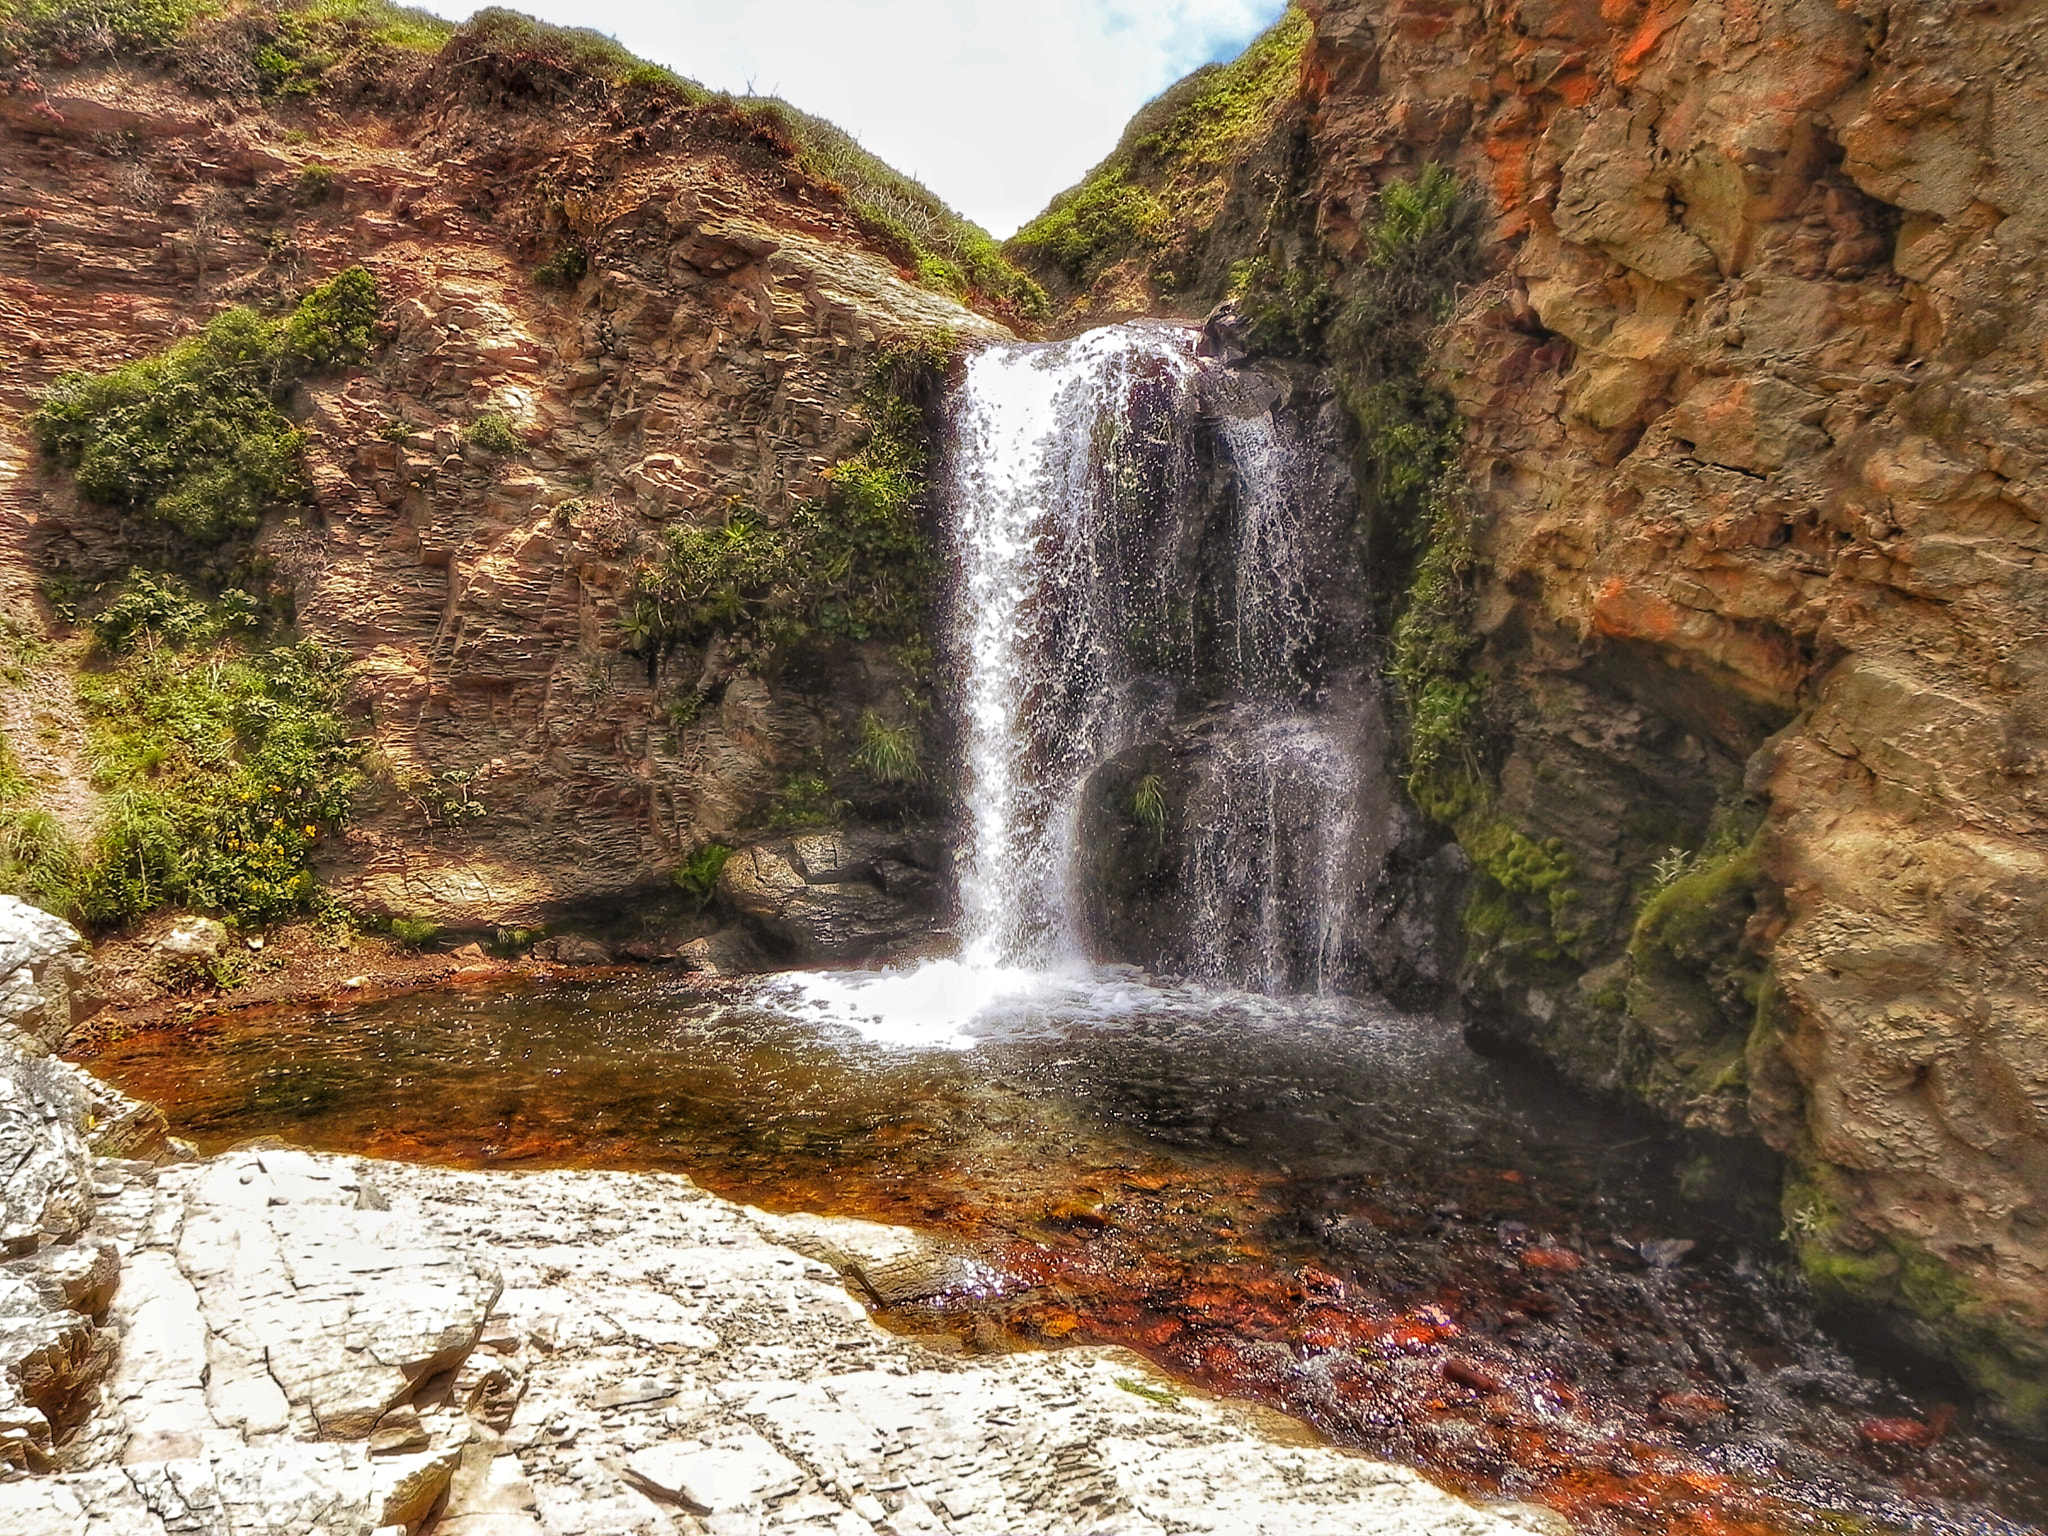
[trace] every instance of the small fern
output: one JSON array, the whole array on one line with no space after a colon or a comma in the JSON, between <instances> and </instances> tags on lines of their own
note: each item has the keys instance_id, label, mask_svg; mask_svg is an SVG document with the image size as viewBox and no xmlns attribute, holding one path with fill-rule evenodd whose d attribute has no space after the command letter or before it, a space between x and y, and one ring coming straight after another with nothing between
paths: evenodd
<instances>
[{"instance_id":1,"label":"small fern","mask_svg":"<svg viewBox=\"0 0 2048 1536\"><path fill-rule=\"evenodd\" d=\"M1164 782L1158 774L1147 774L1137 781L1131 796L1131 811L1138 824L1152 834L1155 839L1164 839L1168 817L1168 806Z\"/></svg>"}]
</instances>

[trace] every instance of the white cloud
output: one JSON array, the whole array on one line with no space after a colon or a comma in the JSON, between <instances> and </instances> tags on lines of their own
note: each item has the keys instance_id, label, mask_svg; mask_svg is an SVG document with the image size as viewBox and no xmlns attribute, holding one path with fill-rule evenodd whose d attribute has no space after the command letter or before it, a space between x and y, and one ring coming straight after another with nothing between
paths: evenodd
<instances>
[{"instance_id":1,"label":"white cloud","mask_svg":"<svg viewBox=\"0 0 2048 1536\"><path fill-rule=\"evenodd\" d=\"M773 5L713 0L508 0L546 20L609 32L630 49L716 89L776 94L847 129L884 160L915 177L999 237L1008 235L1107 153L1136 108L1204 61L1232 57L1283 10L1283 0L1049 0L1038 4L977 0L783 0ZM429 8L459 20L473 8L459 0L429 0Z\"/></svg>"}]
</instances>

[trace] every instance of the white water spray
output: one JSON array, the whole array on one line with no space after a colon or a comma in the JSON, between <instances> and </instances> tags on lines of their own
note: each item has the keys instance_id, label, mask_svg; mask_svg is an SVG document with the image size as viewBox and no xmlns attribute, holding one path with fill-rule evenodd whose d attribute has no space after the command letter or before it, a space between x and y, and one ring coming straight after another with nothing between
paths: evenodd
<instances>
[{"instance_id":1,"label":"white water spray","mask_svg":"<svg viewBox=\"0 0 2048 1536\"><path fill-rule=\"evenodd\" d=\"M1086 958L1072 891L1076 796L1089 770L1127 745L1132 722L1123 649L1134 600L1117 554L1135 531L1119 516L1118 439L1135 435L1157 455L1169 480L1186 464L1187 394L1198 371L1191 332L1162 325L1100 329L1063 344L987 349L970 360L958 400L948 496L960 573L947 636L963 711L963 797L970 828L960 859L962 958L971 966L1056 967Z\"/></svg>"}]
</instances>

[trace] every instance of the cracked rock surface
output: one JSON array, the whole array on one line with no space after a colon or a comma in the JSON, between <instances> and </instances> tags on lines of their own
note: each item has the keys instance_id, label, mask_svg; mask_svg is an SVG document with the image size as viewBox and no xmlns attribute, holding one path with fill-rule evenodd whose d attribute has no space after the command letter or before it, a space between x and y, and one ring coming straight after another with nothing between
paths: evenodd
<instances>
[{"instance_id":1,"label":"cracked rock surface","mask_svg":"<svg viewBox=\"0 0 2048 1536\"><path fill-rule=\"evenodd\" d=\"M0 1483L0 1529L23 1536L324 1536L399 1528L423 1536L596 1536L600 1533L1225 1532L1433 1533L1478 1536L1517 1528L1398 1469L1311 1443L1269 1416L1168 1391L1139 1358L1108 1348L968 1359L886 1334L869 1319L834 1268L879 1274L920 1260L929 1244L905 1231L853 1222L768 1216L715 1198L676 1176L594 1172L466 1173L255 1148L168 1168L103 1162L96 1233L125 1257L111 1318L123 1341L97 1417L62 1450L65 1471Z\"/></svg>"}]
</instances>

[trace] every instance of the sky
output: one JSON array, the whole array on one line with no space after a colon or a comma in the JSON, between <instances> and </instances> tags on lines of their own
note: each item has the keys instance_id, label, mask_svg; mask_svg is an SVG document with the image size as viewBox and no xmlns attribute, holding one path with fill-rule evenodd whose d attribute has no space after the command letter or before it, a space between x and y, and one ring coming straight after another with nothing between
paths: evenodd
<instances>
[{"instance_id":1,"label":"sky","mask_svg":"<svg viewBox=\"0 0 2048 1536\"><path fill-rule=\"evenodd\" d=\"M913 176L998 238L1007 237L1109 152L1137 108L1202 63L1231 59L1284 10L1284 0L778 0L505 0L511 7L559 24L590 27L613 36L632 51L714 89L776 95L847 130L884 161ZM427 0L426 8L459 22L477 8L457 0Z\"/></svg>"}]
</instances>

